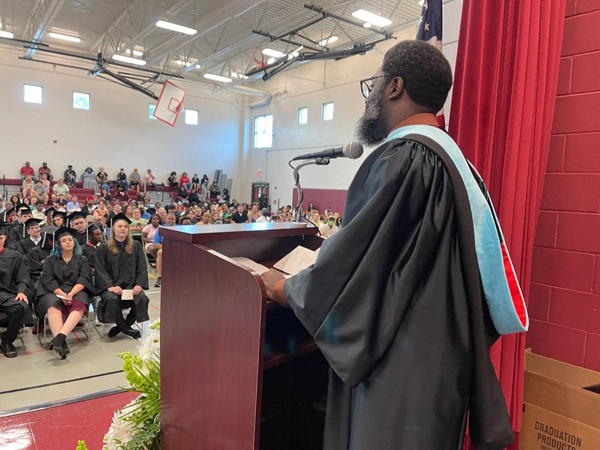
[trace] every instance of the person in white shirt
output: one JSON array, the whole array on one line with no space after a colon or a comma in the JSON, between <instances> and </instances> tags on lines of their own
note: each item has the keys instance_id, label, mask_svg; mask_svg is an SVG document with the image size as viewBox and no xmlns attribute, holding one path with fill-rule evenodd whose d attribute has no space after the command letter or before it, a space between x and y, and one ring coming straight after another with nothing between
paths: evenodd
<instances>
[{"instance_id":1,"label":"person in white shirt","mask_svg":"<svg viewBox=\"0 0 600 450\"><path fill-rule=\"evenodd\" d=\"M333 216L329 216L327 222L320 225L319 230L320 233L322 237L327 238L331 237L336 234L339 230L339 229L335 224L335 219Z\"/></svg>"},{"instance_id":2,"label":"person in white shirt","mask_svg":"<svg viewBox=\"0 0 600 450\"><path fill-rule=\"evenodd\" d=\"M41 201L37 201L35 205L35 209L32 212L32 218L40 220L45 221L46 219L44 207L44 203Z\"/></svg>"},{"instance_id":3,"label":"person in white shirt","mask_svg":"<svg viewBox=\"0 0 600 450\"><path fill-rule=\"evenodd\" d=\"M256 223L269 222L271 222L271 217L269 212L267 208L264 208L263 207L261 216L256 219Z\"/></svg>"}]
</instances>

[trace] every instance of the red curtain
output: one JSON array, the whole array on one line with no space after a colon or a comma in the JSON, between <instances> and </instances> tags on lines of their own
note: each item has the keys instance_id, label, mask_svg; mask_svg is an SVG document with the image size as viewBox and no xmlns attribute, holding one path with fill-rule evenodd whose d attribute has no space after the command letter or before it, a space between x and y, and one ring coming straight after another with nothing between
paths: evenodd
<instances>
[{"instance_id":1,"label":"red curtain","mask_svg":"<svg viewBox=\"0 0 600 450\"><path fill-rule=\"evenodd\" d=\"M469 159L475 164L485 180L497 210L507 243L526 298L529 290L533 245L544 180L554 109L566 0L503 0L499 1L464 0L463 7L450 118L449 132ZM524 334L505 336L492 348L491 354L506 400L517 442L511 448L518 449L518 435L521 420L525 338ZM467 438L464 449L472 448Z\"/></svg>"}]
</instances>

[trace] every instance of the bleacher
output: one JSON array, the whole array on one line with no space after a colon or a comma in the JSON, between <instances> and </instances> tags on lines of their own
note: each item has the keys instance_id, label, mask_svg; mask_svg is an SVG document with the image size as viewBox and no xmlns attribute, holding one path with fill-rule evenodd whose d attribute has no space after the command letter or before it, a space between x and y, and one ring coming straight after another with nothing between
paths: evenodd
<instances>
[{"instance_id":1,"label":"bleacher","mask_svg":"<svg viewBox=\"0 0 600 450\"><path fill-rule=\"evenodd\" d=\"M146 195L150 197L152 203L160 202L164 204L168 203L172 203L174 198L176 198L176 194L170 186L158 186L158 192L151 190L147 191ZM0 180L0 192L6 192L6 201L14 194L22 194L22 183L20 179L7 179ZM94 189L83 189L83 182L76 182L76 186L70 189L70 194L76 196L79 202L85 202L86 197L94 194ZM129 200L138 200L138 195L137 191L129 190L127 196ZM112 197L116 196L116 185L111 183L111 191L110 193ZM57 181L51 181L51 189ZM50 206L50 199L47 206Z\"/></svg>"}]
</instances>

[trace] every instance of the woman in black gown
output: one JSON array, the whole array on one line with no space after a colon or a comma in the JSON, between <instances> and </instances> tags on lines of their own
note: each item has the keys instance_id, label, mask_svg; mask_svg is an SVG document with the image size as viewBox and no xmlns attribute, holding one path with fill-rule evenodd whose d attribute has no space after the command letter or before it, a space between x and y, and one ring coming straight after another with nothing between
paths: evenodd
<instances>
[{"instance_id":1,"label":"woman in black gown","mask_svg":"<svg viewBox=\"0 0 600 450\"><path fill-rule=\"evenodd\" d=\"M75 230L61 226L55 233L55 245L50 255L45 261L37 290L38 297L37 312L38 317L42 318L47 314L50 327L54 337L48 347L55 350L64 360L70 352L66 342L66 338L80 321L83 315L87 312L93 290L89 264L86 258L82 254L82 249L75 240L73 234Z\"/></svg>"}]
</instances>

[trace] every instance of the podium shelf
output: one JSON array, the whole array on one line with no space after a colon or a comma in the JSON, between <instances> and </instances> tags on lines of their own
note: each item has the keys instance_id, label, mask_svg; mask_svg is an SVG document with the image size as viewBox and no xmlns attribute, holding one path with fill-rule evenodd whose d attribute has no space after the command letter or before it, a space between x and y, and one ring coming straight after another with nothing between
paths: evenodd
<instances>
[{"instance_id":1,"label":"podium shelf","mask_svg":"<svg viewBox=\"0 0 600 450\"><path fill-rule=\"evenodd\" d=\"M317 349L317 345L313 340L309 341L298 344L298 348L292 352L288 352L274 351L264 360L263 367L265 370L275 366L291 360L304 354L308 353Z\"/></svg>"}]
</instances>

